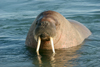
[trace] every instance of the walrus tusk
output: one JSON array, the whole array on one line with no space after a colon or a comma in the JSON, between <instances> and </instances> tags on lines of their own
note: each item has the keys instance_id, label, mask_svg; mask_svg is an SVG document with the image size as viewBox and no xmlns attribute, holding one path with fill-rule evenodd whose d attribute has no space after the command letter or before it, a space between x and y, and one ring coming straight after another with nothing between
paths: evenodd
<instances>
[{"instance_id":1,"label":"walrus tusk","mask_svg":"<svg viewBox=\"0 0 100 67\"><path fill-rule=\"evenodd\" d=\"M51 44L53 53L55 54L55 51L53 42L53 38L51 36L50 38Z\"/></svg>"},{"instance_id":2,"label":"walrus tusk","mask_svg":"<svg viewBox=\"0 0 100 67\"><path fill-rule=\"evenodd\" d=\"M37 48L36 53L37 51L37 55L39 55L39 50L41 42L41 38L39 37L38 36L38 41Z\"/></svg>"}]
</instances>

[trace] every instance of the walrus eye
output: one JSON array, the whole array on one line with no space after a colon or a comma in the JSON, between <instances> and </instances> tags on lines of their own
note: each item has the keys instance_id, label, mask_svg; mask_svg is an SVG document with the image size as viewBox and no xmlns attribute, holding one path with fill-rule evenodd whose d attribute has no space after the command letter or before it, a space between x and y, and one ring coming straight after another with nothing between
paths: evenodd
<instances>
[{"instance_id":1,"label":"walrus eye","mask_svg":"<svg viewBox=\"0 0 100 67\"><path fill-rule=\"evenodd\" d=\"M36 22L36 26L38 23L39 22Z\"/></svg>"}]
</instances>

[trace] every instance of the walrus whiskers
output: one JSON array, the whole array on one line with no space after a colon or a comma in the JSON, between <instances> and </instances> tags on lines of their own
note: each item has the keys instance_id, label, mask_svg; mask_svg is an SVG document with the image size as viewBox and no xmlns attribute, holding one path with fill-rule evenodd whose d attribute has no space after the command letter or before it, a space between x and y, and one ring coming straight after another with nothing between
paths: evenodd
<instances>
[{"instance_id":1,"label":"walrus whiskers","mask_svg":"<svg viewBox=\"0 0 100 67\"><path fill-rule=\"evenodd\" d=\"M53 53L55 54L55 51L53 42L53 38L51 36L50 38L51 44Z\"/></svg>"},{"instance_id":2,"label":"walrus whiskers","mask_svg":"<svg viewBox=\"0 0 100 67\"><path fill-rule=\"evenodd\" d=\"M37 53L38 56L39 54L39 50L41 42L41 38L39 37L38 37L38 42L36 51Z\"/></svg>"}]
</instances>

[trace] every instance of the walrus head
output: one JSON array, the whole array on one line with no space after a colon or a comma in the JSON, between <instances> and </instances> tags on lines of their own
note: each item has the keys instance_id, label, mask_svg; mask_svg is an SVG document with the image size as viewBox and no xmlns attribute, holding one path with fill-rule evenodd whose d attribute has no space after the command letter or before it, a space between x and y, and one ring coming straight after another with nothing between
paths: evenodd
<instances>
[{"instance_id":1,"label":"walrus head","mask_svg":"<svg viewBox=\"0 0 100 67\"><path fill-rule=\"evenodd\" d=\"M57 20L52 17L53 16L47 15L43 15L45 16L40 16L36 22L36 26L34 32L34 37L37 42L38 42L37 49L37 55L38 53L39 48L42 40L44 43L46 41L50 41L51 43L53 52L55 53L53 42L53 38L56 36L57 26Z\"/></svg>"},{"instance_id":2,"label":"walrus head","mask_svg":"<svg viewBox=\"0 0 100 67\"><path fill-rule=\"evenodd\" d=\"M35 35L36 37L40 37L41 39L42 40L47 41L45 40L50 40L50 37L54 37L56 34L56 28L54 24L46 20L45 21L41 21L43 22L39 21L35 24L37 24L35 31Z\"/></svg>"},{"instance_id":3,"label":"walrus head","mask_svg":"<svg viewBox=\"0 0 100 67\"><path fill-rule=\"evenodd\" d=\"M56 34L56 28L55 21L51 18L47 16L46 16L42 18L38 20L37 19L36 26L36 27L34 31L36 31L34 33L35 35L34 36L37 41L38 37L42 38L40 39L44 41L49 41L51 36L53 38Z\"/></svg>"}]
</instances>

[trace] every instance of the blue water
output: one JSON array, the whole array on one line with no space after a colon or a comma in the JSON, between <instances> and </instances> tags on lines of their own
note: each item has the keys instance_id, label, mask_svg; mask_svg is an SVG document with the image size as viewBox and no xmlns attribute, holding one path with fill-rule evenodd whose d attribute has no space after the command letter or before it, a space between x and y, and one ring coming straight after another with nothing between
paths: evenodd
<instances>
[{"instance_id":1,"label":"blue water","mask_svg":"<svg viewBox=\"0 0 100 67\"><path fill-rule=\"evenodd\" d=\"M60 0L62 1L54 0L0 0L0 67L100 67L100 0ZM80 22L86 26L88 28L89 28L92 33L93 34L82 43L84 44L75 47L69 48L65 50L56 50L56 54L57 53L53 58L52 53L52 51L45 51L45 50L41 52L41 63L39 60L35 52L25 46L25 39L27 35L29 29L32 23L39 13L46 10L53 10L58 12L68 19L71 19L76 20Z\"/></svg>"}]
</instances>

